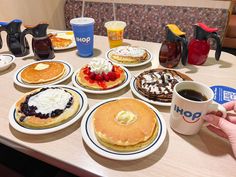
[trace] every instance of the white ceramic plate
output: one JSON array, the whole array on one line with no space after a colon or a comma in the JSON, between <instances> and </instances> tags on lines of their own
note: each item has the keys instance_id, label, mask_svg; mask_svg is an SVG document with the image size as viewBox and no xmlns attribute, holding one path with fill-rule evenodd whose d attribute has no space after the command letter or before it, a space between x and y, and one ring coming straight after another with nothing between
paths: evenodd
<instances>
[{"instance_id":1,"label":"white ceramic plate","mask_svg":"<svg viewBox=\"0 0 236 177\"><path fill-rule=\"evenodd\" d=\"M69 86L59 85L55 85L57 86L46 86L49 87L57 87L70 89L74 91L78 94L80 102L80 106L76 114L68 121L62 124L55 127L43 129L32 129L24 127L21 125L17 123L15 116L16 108L15 110L15 105L16 103L12 106L9 112L9 122L12 127L18 131L26 134L30 134L35 135L51 133L65 128L71 125L77 121L82 117L86 110L88 105L87 97L84 92L76 88Z\"/></svg>"},{"instance_id":2,"label":"white ceramic plate","mask_svg":"<svg viewBox=\"0 0 236 177\"><path fill-rule=\"evenodd\" d=\"M140 150L131 152L119 152L108 149L99 143L96 138L94 131L93 124L93 115L97 108L102 105L108 102L113 101L119 99L123 99L121 98L113 98L101 102L95 105L88 110L84 116L81 123L81 130L83 139L88 146L94 151L100 155L110 159L119 160L133 160L145 157L145 156L149 155L155 151L160 147L164 140L166 135L166 126L165 122L160 113L157 109L150 105L150 104L146 103L156 114L157 122L159 126L158 134L157 135L155 139L151 144L144 148Z\"/></svg>"},{"instance_id":3,"label":"white ceramic plate","mask_svg":"<svg viewBox=\"0 0 236 177\"><path fill-rule=\"evenodd\" d=\"M73 32L71 31L57 31L55 32L51 32L51 34L64 34L69 37L72 41L72 43L66 47L62 47L58 48L59 47L54 47L55 52L56 51L69 49L77 47L76 46L76 42L74 36L74 34L70 35L65 34L68 32Z\"/></svg>"},{"instance_id":4,"label":"white ceramic plate","mask_svg":"<svg viewBox=\"0 0 236 177\"><path fill-rule=\"evenodd\" d=\"M104 90L94 90L83 87L79 82L76 76L78 72L79 72L81 68L79 69L75 72L74 73L72 77L72 79L73 85L79 88L85 92L89 93L98 94L103 94L115 92L119 90L120 90L128 85L131 79L131 75L129 71L125 68L124 67L119 65L124 71L125 73L126 78L125 79L122 84L116 87L110 89Z\"/></svg>"},{"instance_id":5,"label":"white ceramic plate","mask_svg":"<svg viewBox=\"0 0 236 177\"><path fill-rule=\"evenodd\" d=\"M68 63L64 61L58 60L42 60L40 61L31 63L17 70L14 76L14 80L15 84L16 84L22 87L29 88L38 88L47 85L54 85L62 82L69 78L73 73L73 67ZM64 64L65 68L65 72L63 76L58 79L55 80L50 82L39 84L31 84L24 82L21 78L21 72L28 66L35 63L39 63L42 62L59 62Z\"/></svg>"},{"instance_id":6,"label":"white ceramic plate","mask_svg":"<svg viewBox=\"0 0 236 177\"><path fill-rule=\"evenodd\" d=\"M145 49L147 52L148 56L147 60L143 61L145 62L131 64L127 64L119 62L115 60L112 60L110 56L114 49L114 48L106 52L105 56L107 57L105 58L113 62L121 65L127 67L136 67L145 65L150 62L152 62L150 61L154 58L153 57L150 51L144 48L142 49Z\"/></svg>"},{"instance_id":7,"label":"white ceramic plate","mask_svg":"<svg viewBox=\"0 0 236 177\"><path fill-rule=\"evenodd\" d=\"M135 96L136 96L142 100L155 105L164 106L171 106L171 102L163 102L151 100L144 96L140 93L139 92L136 86L136 78L134 77L133 76L130 82L130 86L131 90Z\"/></svg>"}]
</instances>

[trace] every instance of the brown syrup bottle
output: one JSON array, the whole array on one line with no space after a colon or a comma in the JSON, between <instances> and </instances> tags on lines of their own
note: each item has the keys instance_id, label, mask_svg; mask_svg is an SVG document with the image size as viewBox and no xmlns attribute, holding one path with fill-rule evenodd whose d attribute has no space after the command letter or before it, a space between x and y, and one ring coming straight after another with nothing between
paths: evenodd
<instances>
[{"instance_id":1,"label":"brown syrup bottle","mask_svg":"<svg viewBox=\"0 0 236 177\"><path fill-rule=\"evenodd\" d=\"M176 67L179 63L179 62L181 58L181 63L186 66L188 53L187 48L187 41L185 37L185 33L179 30L179 29L176 25L172 24L167 24L166 27L167 34L166 35L166 40L163 42L162 43L159 54L159 59L160 65L165 66L163 67L171 68Z\"/></svg>"},{"instance_id":2,"label":"brown syrup bottle","mask_svg":"<svg viewBox=\"0 0 236 177\"><path fill-rule=\"evenodd\" d=\"M40 60L47 59L51 59L55 57L54 53L54 49L53 49L51 40L50 39L47 34L47 30L48 24L44 23L42 23L35 26L25 26L26 28L23 32L21 36L23 39L26 34L30 34L33 36L32 43L32 48L36 59Z\"/></svg>"}]
</instances>

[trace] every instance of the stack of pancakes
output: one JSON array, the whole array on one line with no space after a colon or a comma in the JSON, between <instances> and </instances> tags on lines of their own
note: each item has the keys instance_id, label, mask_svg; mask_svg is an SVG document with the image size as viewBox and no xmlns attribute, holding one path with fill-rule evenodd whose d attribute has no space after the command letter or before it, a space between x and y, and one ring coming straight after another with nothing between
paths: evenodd
<instances>
[{"instance_id":1,"label":"stack of pancakes","mask_svg":"<svg viewBox=\"0 0 236 177\"><path fill-rule=\"evenodd\" d=\"M54 127L63 123L71 119L75 115L79 108L80 104L80 100L78 94L73 90L64 88L60 88L54 87L56 88L41 88L25 94L24 96L17 101L16 106L16 111L15 118L18 123L24 127L35 129L42 129ZM62 93L63 94L70 94L70 99L66 100L64 108L59 107L62 98ZM42 111L42 104L45 110L45 106L52 111L46 114L43 112L39 112ZM30 105L31 99L36 99L35 105ZM49 91L50 95L43 93ZM57 94L59 89L60 92L61 94ZM52 93L57 91L57 93L55 94Z\"/></svg>"},{"instance_id":2,"label":"stack of pancakes","mask_svg":"<svg viewBox=\"0 0 236 177\"><path fill-rule=\"evenodd\" d=\"M72 43L72 39L63 38L63 35L62 37L58 37L58 34L54 34L50 33L49 36L50 39L54 48L63 48L67 47ZM66 37L66 34L65 35Z\"/></svg>"},{"instance_id":3,"label":"stack of pancakes","mask_svg":"<svg viewBox=\"0 0 236 177\"><path fill-rule=\"evenodd\" d=\"M31 84L36 84L47 83L58 79L62 77L66 71L65 68L64 64L59 62L51 62L53 61L48 62L44 61L46 62L41 62L32 64L26 67L21 73L21 78L23 81L23 82Z\"/></svg>"},{"instance_id":4,"label":"stack of pancakes","mask_svg":"<svg viewBox=\"0 0 236 177\"><path fill-rule=\"evenodd\" d=\"M99 142L106 147L113 150L118 151L126 152L131 151L135 151L143 148L147 146L153 142L157 135L158 130L158 126L155 112L149 107L144 103L136 99L128 98L124 99L121 99L109 102L102 105L98 108L94 114L93 119L93 123L96 136Z\"/></svg>"},{"instance_id":5,"label":"stack of pancakes","mask_svg":"<svg viewBox=\"0 0 236 177\"><path fill-rule=\"evenodd\" d=\"M139 92L140 93L147 98L151 100L163 102L171 102L173 91L174 86L178 83L185 80L193 80L187 76L186 75L174 70L164 69L150 69L152 70L145 71L138 75L136 79L136 86Z\"/></svg>"},{"instance_id":6,"label":"stack of pancakes","mask_svg":"<svg viewBox=\"0 0 236 177\"><path fill-rule=\"evenodd\" d=\"M77 74L77 79L80 84L84 87L93 90L107 90L113 88L122 84L126 78L126 75L124 71L121 67L117 66L115 66L116 70L119 74L119 77L114 80L108 80L110 81L103 80L99 81L95 79L96 80L92 80L88 79L88 75L83 71L88 67L87 65L81 69Z\"/></svg>"},{"instance_id":7,"label":"stack of pancakes","mask_svg":"<svg viewBox=\"0 0 236 177\"><path fill-rule=\"evenodd\" d=\"M111 59L116 61L120 63L128 64L132 64L144 62L148 57L147 51L145 49L137 47L127 46L121 46L116 48L115 48L111 51L110 56Z\"/></svg>"}]
</instances>

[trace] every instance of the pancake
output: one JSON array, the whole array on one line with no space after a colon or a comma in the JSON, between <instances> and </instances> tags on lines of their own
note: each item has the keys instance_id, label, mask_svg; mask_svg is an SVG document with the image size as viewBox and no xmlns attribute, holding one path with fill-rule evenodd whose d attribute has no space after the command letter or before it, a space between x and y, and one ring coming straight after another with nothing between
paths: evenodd
<instances>
[{"instance_id":1,"label":"pancake","mask_svg":"<svg viewBox=\"0 0 236 177\"><path fill-rule=\"evenodd\" d=\"M65 72L65 67L63 63L59 62L56 62L50 61L48 62L41 62L32 64L26 67L21 73L21 78L23 81L24 82L32 84L36 84L45 83L52 81L53 81L62 77Z\"/></svg>"},{"instance_id":2,"label":"pancake","mask_svg":"<svg viewBox=\"0 0 236 177\"><path fill-rule=\"evenodd\" d=\"M157 121L155 112L144 103L136 99L127 98L125 99L121 99L109 102L102 105L96 110L93 116L93 120L94 130L97 138L100 143L106 147L113 150L120 151L135 151L143 148L147 146L152 143L156 136L158 131Z\"/></svg>"},{"instance_id":3,"label":"pancake","mask_svg":"<svg viewBox=\"0 0 236 177\"><path fill-rule=\"evenodd\" d=\"M58 34L53 34L51 33L48 35L51 41L54 48L63 48L67 47L72 43L72 39L63 38L63 36L61 37L58 36Z\"/></svg>"},{"instance_id":4,"label":"pancake","mask_svg":"<svg viewBox=\"0 0 236 177\"><path fill-rule=\"evenodd\" d=\"M137 78L136 79L136 86L138 90L139 93L151 100L163 102L171 102L173 91L174 86L178 83L185 80L193 80L187 76L186 75L181 73L174 70L164 69L152 69L150 70L142 72L144 73L139 74Z\"/></svg>"},{"instance_id":5,"label":"pancake","mask_svg":"<svg viewBox=\"0 0 236 177\"><path fill-rule=\"evenodd\" d=\"M123 83L126 78L125 72L124 71L121 67L117 66L114 66L115 70L114 68L113 74L114 72L116 76L116 78L111 80L110 79L106 80L100 79L96 79L96 75L94 79L90 79L88 73L85 71L89 68L86 66L80 70L77 75L78 82L84 87L89 89L96 90L105 90L113 88Z\"/></svg>"},{"instance_id":6,"label":"pancake","mask_svg":"<svg viewBox=\"0 0 236 177\"><path fill-rule=\"evenodd\" d=\"M74 91L70 89L53 87L51 88L45 88L37 89L24 95L16 104L16 112L15 116L18 123L24 127L34 129L43 129L57 126L71 119L76 112L78 111L79 107L79 102L80 102L78 94Z\"/></svg>"},{"instance_id":7,"label":"pancake","mask_svg":"<svg viewBox=\"0 0 236 177\"><path fill-rule=\"evenodd\" d=\"M125 46L121 46L116 48L115 48L111 50L110 57L111 59L116 61L120 63L129 64L141 63L142 62L146 60L147 60L148 56L147 51L145 49L137 47Z\"/></svg>"}]
</instances>

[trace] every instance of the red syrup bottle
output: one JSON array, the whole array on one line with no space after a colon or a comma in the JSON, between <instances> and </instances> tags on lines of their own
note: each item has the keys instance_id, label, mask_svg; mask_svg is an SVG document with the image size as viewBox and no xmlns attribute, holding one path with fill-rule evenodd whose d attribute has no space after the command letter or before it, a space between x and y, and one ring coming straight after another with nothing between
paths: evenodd
<instances>
[{"instance_id":1,"label":"red syrup bottle","mask_svg":"<svg viewBox=\"0 0 236 177\"><path fill-rule=\"evenodd\" d=\"M159 59L160 65L165 66L163 67L171 68L175 67L179 64L180 60L183 65L186 65L187 61L188 50L187 49L187 40L185 37L185 33L180 30L175 24L170 24L166 25L166 40L162 42L162 43L159 54Z\"/></svg>"},{"instance_id":2,"label":"red syrup bottle","mask_svg":"<svg viewBox=\"0 0 236 177\"><path fill-rule=\"evenodd\" d=\"M32 48L36 59L40 60L47 59L51 59L55 57L54 53L54 49L53 49L51 40L50 39L47 34L47 30L48 24L44 23L42 23L35 26L25 26L26 28L23 32L21 36L23 39L26 34L30 34L33 36L32 43Z\"/></svg>"},{"instance_id":3,"label":"red syrup bottle","mask_svg":"<svg viewBox=\"0 0 236 177\"><path fill-rule=\"evenodd\" d=\"M218 61L220 57L221 53L221 42L219 37L217 33L215 32L219 29L215 28L210 28L204 24L202 23L198 23L194 25L195 30L194 31L194 39L193 39L189 42L188 49L188 63L190 64L197 65L201 65L205 63L207 59L210 49L210 43L207 38L211 38L215 39L216 43L215 59Z\"/></svg>"}]
</instances>

